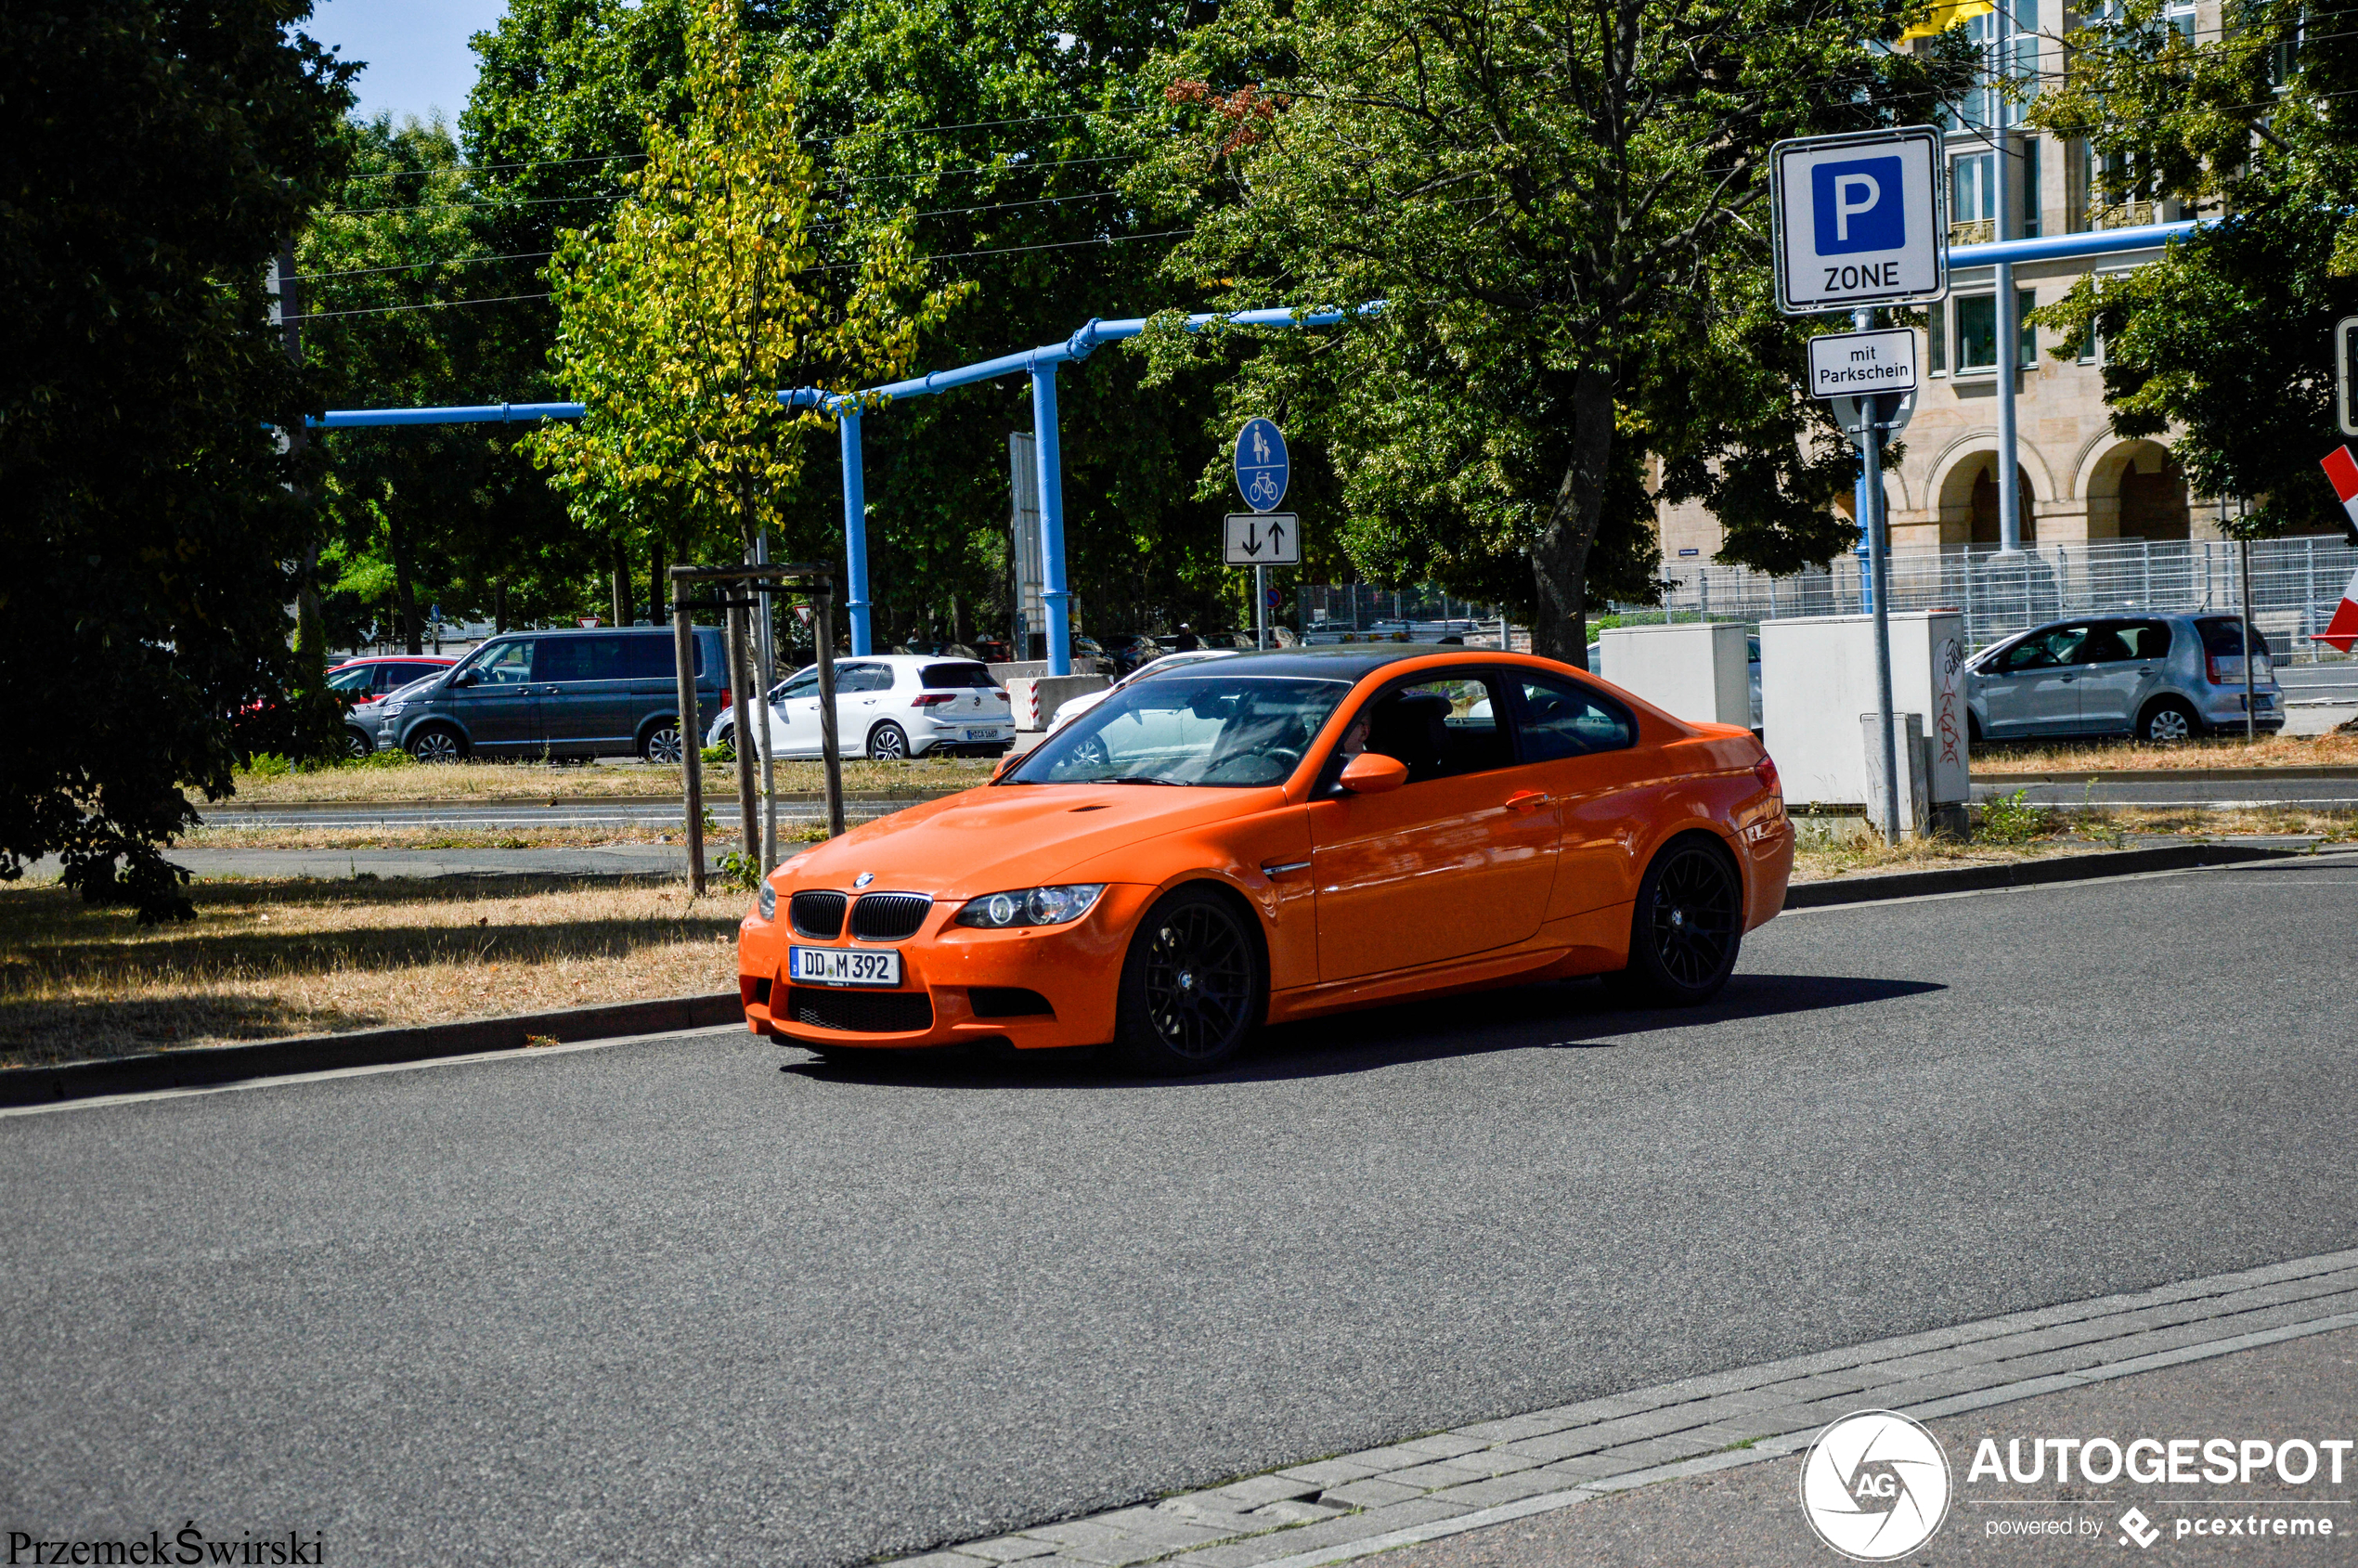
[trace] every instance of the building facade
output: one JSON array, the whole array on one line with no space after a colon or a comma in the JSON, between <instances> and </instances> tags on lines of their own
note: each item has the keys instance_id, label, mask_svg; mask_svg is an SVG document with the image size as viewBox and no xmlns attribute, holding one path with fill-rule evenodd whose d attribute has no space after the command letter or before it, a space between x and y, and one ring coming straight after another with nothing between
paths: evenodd
<instances>
[{"instance_id":1,"label":"building facade","mask_svg":"<svg viewBox=\"0 0 2358 1568\"><path fill-rule=\"evenodd\" d=\"M2114 434L2104 400L2100 343L2075 359L2054 359L2055 335L2025 320L2034 307L2053 304L2084 275L2133 269L2159 254L2150 250L2015 266L2020 330L2012 369L2002 369L1991 267L1951 269L1950 297L1930 308L1928 328L1918 328L1922 383L1899 464L1886 470L1886 506L1895 552L1957 551L2000 543L1996 400L2001 374L2012 374L2016 388L2017 470L2023 544L2050 545L2131 539L2195 540L2221 538L2222 501L2195 494L2163 444ZM2172 202L2106 203L2087 146L2022 126L2023 107L1987 88L1967 96L1945 128L1952 246L2171 222L2189 215ZM2054 79L2063 67L2063 37L2083 20L2061 0L2003 0L2011 14L1992 10L1963 22L1992 65L2028 84ZM1723 539L1717 520L1698 504L1662 507L1658 518L1665 567L1713 560ZM2167 20L2192 34L2217 36L2219 0L2174 0Z\"/></svg>"}]
</instances>

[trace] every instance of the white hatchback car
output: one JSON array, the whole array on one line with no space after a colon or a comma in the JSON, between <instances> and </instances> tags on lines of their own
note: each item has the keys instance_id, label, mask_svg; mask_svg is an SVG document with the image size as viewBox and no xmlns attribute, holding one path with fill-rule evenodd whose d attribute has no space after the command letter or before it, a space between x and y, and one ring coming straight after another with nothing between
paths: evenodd
<instances>
[{"instance_id":1,"label":"white hatchback car","mask_svg":"<svg viewBox=\"0 0 2358 1568\"><path fill-rule=\"evenodd\" d=\"M933 656L895 654L837 660L834 666L838 745L843 754L889 761L926 754L999 756L1012 748L1016 732L1008 695L980 662ZM808 758L822 755L817 666L813 664L771 690L769 701L771 746L776 757ZM707 732L706 745L733 744L735 709L724 708Z\"/></svg>"},{"instance_id":2,"label":"white hatchback car","mask_svg":"<svg viewBox=\"0 0 2358 1568\"><path fill-rule=\"evenodd\" d=\"M1059 705L1045 732L1051 735L1117 693L1137 682L1185 666L1208 660L1233 656L1237 650L1206 648L1164 654L1147 662L1105 690L1077 695Z\"/></svg>"}]
</instances>

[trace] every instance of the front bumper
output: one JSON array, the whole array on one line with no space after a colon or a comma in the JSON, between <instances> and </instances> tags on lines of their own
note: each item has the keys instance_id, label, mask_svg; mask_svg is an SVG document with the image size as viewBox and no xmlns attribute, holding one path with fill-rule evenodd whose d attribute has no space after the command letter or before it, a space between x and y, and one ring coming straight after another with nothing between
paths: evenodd
<instances>
[{"instance_id":1,"label":"front bumper","mask_svg":"<svg viewBox=\"0 0 2358 1568\"><path fill-rule=\"evenodd\" d=\"M1132 930L1155 894L1149 886L1110 885L1085 916L1067 926L992 930L956 927L951 923L965 899L939 900L916 934L901 941L870 943L844 937L826 941L793 936L784 919L790 895L782 895L776 922L749 914L740 927L740 988L749 1029L756 1033L823 1044L910 1048L1002 1040L1022 1049L1098 1044L1113 1038L1121 972ZM787 983L783 978L789 945L896 950L901 953L902 983L895 988L824 987Z\"/></svg>"}]
</instances>

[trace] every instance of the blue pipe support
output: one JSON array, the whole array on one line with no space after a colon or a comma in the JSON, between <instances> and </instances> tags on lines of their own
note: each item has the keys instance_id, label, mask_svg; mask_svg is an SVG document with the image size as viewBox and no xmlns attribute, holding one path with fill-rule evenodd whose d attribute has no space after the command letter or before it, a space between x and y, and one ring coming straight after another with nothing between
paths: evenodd
<instances>
[{"instance_id":1,"label":"blue pipe support","mask_svg":"<svg viewBox=\"0 0 2358 1568\"><path fill-rule=\"evenodd\" d=\"M1043 599L1047 619L1046 652L1050 676L1070 675L1070 596L1066 582L1058 416L1056 377L1058 360L1043 356L1043 361L1030 369L1042 532Z\"/></svg>"},{"instance_id":2,"label":"blue pipe support","mask_svg":"<svg viewBox=\"0 0 2358 1568\"><path fill-rule=\"evenodd\" d=\"M2068 259L2147 249L2155 249L2224 220L2206 219L1953 247L1948 254L1950 271L1989 266Z\"/></svg>"},{"instance_id":3,"label":"blue pipe support","mask_svg":"<svg viewBox=\"0 0 2358 1568\"><path fill-rule=\"evenodd\" d=\"M847 606L852 654L863 657L873 653L865 524L866 510L861 415L857 406L841 410L837 415L842 461L842 503L847 558Z\"/></svg>"}]
</instances>

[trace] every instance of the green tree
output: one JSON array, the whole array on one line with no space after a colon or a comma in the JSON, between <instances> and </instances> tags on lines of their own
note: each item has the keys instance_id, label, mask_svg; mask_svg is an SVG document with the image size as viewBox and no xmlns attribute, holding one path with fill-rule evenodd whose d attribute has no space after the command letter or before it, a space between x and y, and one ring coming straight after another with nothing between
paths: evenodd
<instances>
[{"instance_id":1,"label":"green tree","mask_svg":"<svg viewBox=\"0 0 2358 1568\"><path fill-rule=\"evenodd\" d=\"M289 609L313 516L294 489L313 477L274 437L320 403L285 356L264 289L268 262L332 185L335 123L349 101L343 68L292 28L310 12L306 0L128 0L104 6L27 0L0 8L0 136L10 154L0 215L0 464L9 487L0 534L12 568L0 594L0 713L14 742L0 771L0 876L17 878L29 862L54 853L85 898L131 897L148 918L185 912L181 873L162 852L196 818L182 786L227 795L238 743L233 716L298 715Z\"/></svg>"},{"instance_id":2,"label":"green tree","mask_svg":"<svg viewBox=\"0 0 2358 1568\"><path fill-rule=\"evenodd\" d=\"M761 530L781 527L804 454L803 432L824 422L823 414L782 404L778 389L810 385L841 391L901 371L911 360L921 326L943 308L944 293L928 290L903 216L865 201L819 202L816 169L801 140L786 76L747 63L735 0L712 0L688 36L690 115L679 131L651 121L644 132L648 153L605 233L568 233L552 266L562 315L557 352L565 386L589 408L582 421L543 429L534 442L565 490L603 508L621 496L682 509L693 527L748 547Z\"/></svg>"},{"instance_id":3,"label":"green tree","mask_svg":"<svg viewBox=\"0 0 2358 1568\"><path fill-rule=\"evenodd\" d=\"M1828 503L1848 482L1850 460L1796 391L1805 328L1766 312L1767 149L1780 137L1923 119L1963 77L1952 45L1920 58L1884 51L1914 13L1901 0L1424 0L1377 8L1336 0L1238 0L1156 67L1182 137L1141 124L1135 194L1196 227L1173 265L1236 307L1388 303L1337 331L1271 342L1229 395L1287 416L1329 449L1354 558L1380 577L1423 577L1530 603L1539 650L1583 662L1592 584L1644 597L1653 491L1703 497L1730 525L1727 558L1785 566L1831 555L1846 536ZM1167 331L1147 345L1167 364L1185 346Z\"/></svg>"},{"instance_id":4,"label":"green tree","mask_svg":"<svg viewBox=\"0 0 2358 1568\"><path fill-rule=\"evenodd\" d=\"M505 256L492 247L473 178L447 125L383 117L343 125L346 172L336 195L314 213L297 250L304 295L304 347L335 405L369 407L537 400L544 382L512 378L518 306L498 277ZM596 559L518 443L517 429L480 424L343 430L323 437L331 627L346 641L369 626L420 652L424 607L439 601L450 616L528 619L541 614L573 615L583 607L582 583Z\"/></svg>"},{"instance_id":5,"label":"green tree","mask_svg":"<svg viewBox=\"0 0 2358 1568\"><path fill-rule=\"evenodd\" d=\"M2103 196L2114 202L2172 198L2227 217L2171 244L2157 262L2125 276L2091 275L2036 317L2059 332L2055 355L2074 358L2101 338L2113 428L2123 435L2165 436L2196 490L2249 499L2250 512L2227 525L2248 536L2318 531L2346 521L2317 460L2340 439L2331 416L2333 323L2358 310L2358 34L2296 0L2258 0L2233 12L2233 25L2210 37L2168 26L2157 0L2136 0L2114 17L2073 34L2066 82L2032 105L2033 123L2086 141Z\"/></svg>"}]
</instances>

